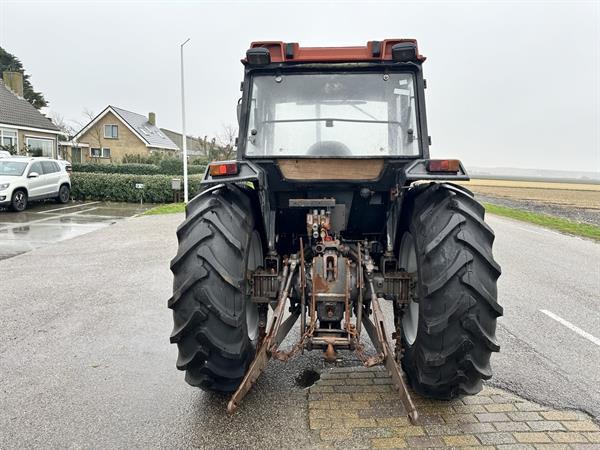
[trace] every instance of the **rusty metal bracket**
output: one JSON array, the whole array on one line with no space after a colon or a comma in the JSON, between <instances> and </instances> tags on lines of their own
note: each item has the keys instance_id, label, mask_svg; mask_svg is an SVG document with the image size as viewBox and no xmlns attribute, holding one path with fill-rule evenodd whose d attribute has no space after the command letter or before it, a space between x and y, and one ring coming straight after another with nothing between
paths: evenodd
<instances>
[{"instance_id":1,"label":"rusty metal bracket","mask_svg":"<svg viewBox=\"0 0 600 450\"><path fill-rule=\"evenodd\" d=\"M300 335L303 336L306 331L306 280L304 248L303 238L301 236L299 240L300 248L300 291L301 289L300 298L300 316L301 322L300 331ZM302 351L304 350L302 347Z\"/></svg>"},{"instance_id":2,"label":"rusty metal bracket","mask_svg":"<svg viewBox=\"0 0 600 450\"><path fill-rule=\"evenodd\" d=\"M277 298L277 293L279 289L279 275L274 269L259 269L252 274L249 280L251 301L258 303L269 303Z\"/></svg>"},{"instance_id":3,"label":"rusty metal bracket","mask_svg":"<svg viewBox=\"0 0 600 450\"><path fill-rule=\"evenodd\" d=\"M372 307L374 323L364 315L363 322L366 330L379 353L379 358L367 360L364 365L369 366L382 362L390 374L394 386L399 392L401 401L405 409L412 424L416 424L418 419L418 413L402 376L401 371L385 333L383 314L380 307L378 299L374 296L371 306Z\"/></svg>"},{"instance_id":4,"label":"rusty metal bracket","mask_svg":"<svg viewBox=\"0 0 600 450\"><path fill-rule=\"evenodd\" d=\"M414 274L400 271L388 272L383 276L383 287L380 292L384 293L386 298L391 298L397 303L407 305L409 302L413 290L412 286L414 283Z\"/></svg>"},{"instance_id":5,"label":"rusty metal bracket","mask_svg":"<svg viewBox=\"0 0 600 450\"><path fill-rule=\"evenodd\" d=\"M298 264L297 258L292 257L284 264L282 280L285 280L283 289L280 294L270 325L269 330L256 353L256 355L249 368L240 385L229 401L227 410L230 414L236 411L244 398L259 377L266 366L269 360L277 351L277 349L299 316L299 312L293 312L291 316L284 321L285 307L290 289L292 280Z\"/></svg>"},{"instance_id":6,"label":"rusty metal bracket","mask_svg":"<svg viewBox=\"0 0 600 450\"><path fill-rule=\"evenodd\" d=\"M378 357L369 359L365 363L366 367L382 362L390 374L394 386L398 391L400 395L400 399L407 413L409 419L412 424L416 424L418 419L418 413L402 376L401 370L396 359L390 343L387 338L384 322L384 316L379 303L379 300L374 290L372 272L367 265L367 277L371 293L371 307L373 315L373 321L369 320L366 313L363 316L363 323L366 330L378 353Z\"/></svg>"}]
</instances>

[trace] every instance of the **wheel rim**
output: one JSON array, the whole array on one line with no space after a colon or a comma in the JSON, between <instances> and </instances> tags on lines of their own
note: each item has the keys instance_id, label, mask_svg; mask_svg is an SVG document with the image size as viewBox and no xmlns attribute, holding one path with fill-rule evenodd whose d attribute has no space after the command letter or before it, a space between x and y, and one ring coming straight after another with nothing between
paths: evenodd
<instances>
[{"instance_id":1,"label":"wheel rim","mask_svg":"<svg viewBox=\"0 0 600 450\"><path fill-rule=\"evenodd\" d=\"M410 299L406 310L403 315L402 320L402 325L405 338L408 344L411 345L415 342L418 332L419 312L419 304ZM407 231L402 238L400 248L400 266L410 273L415 273L418 277L416 252L413 235Z\"/></svg>"},{"instance_id":2,"label":"wheel rim","mask_svg":"<svg viewBox=\"0 0 600 450\"><path fill-rule=\"evenodd\" d=\"M60 196L62 201L65 202L69 199L68 198L69 193L67 188L65 187L67 186L62 186L60 192Z\"/></svg>"},{"instance_id":3,"label":"wheel rim","mask_svg":"<svg viewBox=\"0 0 600 450\"><path fill-rule=\"evenodd\" d=\"M252 235L249 247L249 250L247 266L247 270L251 272L261 265L263 261L261 238L257 231L255 230ZM257 305L248 298L246 305L246 321L248 338L253 342L258 339L259 331L258 327L259 323L259 314Z\"/></svg>"},{"instance_id":4,"label":"wheel rim","mask_svg":"<svg viewBox=\"0 0 600 450\"><path fill-rule=\"evenodd\" d=\"M15 195L15 203L16 209L21 210L25 208L26 203L25 196L23 192L17 192Z\"/></svg>"}]
</instances>

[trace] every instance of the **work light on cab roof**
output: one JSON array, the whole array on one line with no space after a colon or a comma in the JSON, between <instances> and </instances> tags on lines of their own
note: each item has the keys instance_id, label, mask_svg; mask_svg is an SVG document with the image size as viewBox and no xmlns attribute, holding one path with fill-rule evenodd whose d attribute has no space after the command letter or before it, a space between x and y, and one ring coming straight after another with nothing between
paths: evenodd
<instances>
[{"instance_id":1,"label":"work light on cab roof","mask_svg":"<svg viewBox=\"0 0 600 450\"><path fill-rule=\"evenodd\" d=\"M467 189L451 182L470 179L458 159L431 159L425 102L424 60L414 39L387 39L353 47L309 47L277 41L253 42L243 61L242 97L238 104L239 131L236 161L212 162L204 175L202 191L188 204L185 222L178 228L179 250L171 264L175 286L168 306L174 310L174 328L170 340L179 347L178 368L186 371L186 382L204 389L232 393L227 410L235 411L271 358L285 361L304 351L321 351L327 365L354 354L366 366L383 364L392 378L401 403L413 423L419 418L401 372L402 368L413 390L427 397L448 399L478 392L491 374L490 353L499 350L495 337L496 318L502 314L496 288L501 269L492 256L493 231L484 223L484 209ZM285 337L298 321L298 340L287 350L279 349ZM365 333L373 344L374 352L367 354ZM393 322L393 334L384 328Z\"/></svg>"}]
</instances>

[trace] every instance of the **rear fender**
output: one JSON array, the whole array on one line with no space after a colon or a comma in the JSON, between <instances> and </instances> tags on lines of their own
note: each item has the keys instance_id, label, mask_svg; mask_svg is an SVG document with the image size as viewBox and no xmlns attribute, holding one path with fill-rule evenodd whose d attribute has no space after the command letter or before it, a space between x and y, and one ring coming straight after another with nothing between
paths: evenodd
<instances>
[{"instance_id":1,"label":"rear fender","mask_svg":"<svg viewBox=\"0 0 600 450\"><path fill-rule=\"evenodd\" d=\"M214 177L209 173L209 166L207 166L201 185L212 185L228 183L246 182L257 181L260 187L265 185L265 176L264 171L254 164L249 161L236 161L238 165L238 173L234 175L222 175Z\"/></svg>"},{"instance_id":2,"label":"rear fender","mask_svg":"<svg viewBox=\"0 0 600 450\"><path fill-rule=\"evenodd\" d=\"M454 181L468 181L470 178L461 162L459 160L459 170L456 172L432 172L428 171L428 165L431 160L429 159L418 159L407 165L399 174L399 185L404 186L416 181L424 180L427 181L443 180Z\"/></svg>"},{"instance_id":3,"label":"rear fender","mask_svg":"<svg viewBox=\"0 0 600 450\"><path fill-rule=\"evenodd\" d=\"M386 223L386 247L387 251L392 252L397 249L398 242L397 237L400 231L401 227L405 226L407 218L407 207L410 208L410 203L406 203L402 188L416 181L467 181L470 179L462 163L459 160L459 167L457 172L431 172L428 170L430 159L417 159L397 171L397 181L395 191L395 195L391 198L396 199L391 202L390 209Z\"/></svg>"},{"instance_id":4,"label":"rear fender","mask_svg":"<svg viewBox=\"0 0 600 450\"><path fill-rule=\"evenodd\" d=\"M204 195L215 190L224 185L237 185L237 188L244 184L246 189L252 189L256 191L256 210L260 213L262 225L263 241L267 243L267 248L269 252L274 251L275 245L275 211L271 209L267 179L264 170L249 161L236 161L238 165L238 173L234 175L225 175L214 177L210 175L208 165L201 184L204 189L200 195Z\"/></svg>"}]
</instances>

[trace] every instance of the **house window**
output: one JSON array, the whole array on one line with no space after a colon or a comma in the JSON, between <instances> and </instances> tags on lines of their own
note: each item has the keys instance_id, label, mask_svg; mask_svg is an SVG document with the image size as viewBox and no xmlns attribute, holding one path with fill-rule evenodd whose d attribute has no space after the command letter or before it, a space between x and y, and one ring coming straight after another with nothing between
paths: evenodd
<instances>
[{"instance_id":1,"label":"house window","mask_svg":"<svg viewBox=\"0 0 600 450\"><path fill-rule=\"evenodd\" d=\"M110 148L90 148L90 157L95 158L110 158Z\"/></svg>"},{"instance_id":2,"label":"house window","mask_svg":"<svg viewBox=\"0 0 600 450\"><path fill-rule=\"evenodd\" d=\"M7 148L12 147L16 147L17 145L17 132L15 131L4 129L0 129L0 146Z\"/></svg>"},{"instance_id":3,"label":"house window","mask_svg":"<svg viewBox=\"0 0 600 450\"><path fill-rule=\"evenodd\" d=\"M117 139L118 137L118 126L116 125L104 125L104 137L110 139Z\"/></svg>"},{"instance_id":4,"label":"house window","mask_svg":"<svg viewBox=\"0 0 600 450\"><path fill-rule=\"evenodd\" d=\"M26 144L29 152L36 156L53 157L54 151L54 140L49 139L37 138L31 138L27 137L26 140Z\"/></svg>"}]
</instances>

